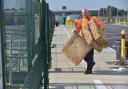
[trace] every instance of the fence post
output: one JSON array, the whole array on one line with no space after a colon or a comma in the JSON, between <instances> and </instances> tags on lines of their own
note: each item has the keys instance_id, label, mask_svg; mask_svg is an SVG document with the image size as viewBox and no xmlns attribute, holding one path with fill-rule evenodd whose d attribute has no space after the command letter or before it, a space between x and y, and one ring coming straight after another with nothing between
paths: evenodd
<instances>
[{"instance_id":1,"label":"fence post","mask_svg":"<svg viewBox=\"0 0 128 89\"><path fill-rule=\"evenodd\" d=\"M43 63L42 61L43 67L42 65L44 72L44 89L48 89L48 67L47 54L47 34L45 33L47 33L46 29L47 31L46 27L47 29L46 24L47 26L46 22L47 18L46 20L47 16L47 6L45 0L43 0L41 4L42 11L41 12L41 41L42 39L41 44L43 46L42 51L43 49L43 54L42 52L43 58L42 56Z\"/></svg>"},{"instance_id":2,"label":"fence post","mask_svg":"<svg viewBox=\"0 0 128 89\"><path fill-rule=\"evenodd\" d=\"M4 56L4 20L3 19L4 17L3 6L4 8L3 4L4 6L3 0L0 0L0 73L1 77L0 84L0 88L5 89L6 89L5 84L5 69Z\"/></svg>"}]
</instances>

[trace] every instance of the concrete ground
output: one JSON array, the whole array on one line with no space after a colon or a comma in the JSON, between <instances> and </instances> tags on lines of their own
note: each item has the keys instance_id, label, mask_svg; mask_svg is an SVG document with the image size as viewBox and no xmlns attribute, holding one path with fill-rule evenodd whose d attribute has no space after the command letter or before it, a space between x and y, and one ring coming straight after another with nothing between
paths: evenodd
<instances>
[{"instance_id":1,"label":"concrete ground","mask_svg":"<svg viewBox=\"0 0 128 89\"><path fill-rule=\"evenodd\" d=\"M128 66L126 65L121 65L123 66L118 65L114 65L113 62L116 61L116 57L115 54L116 54L115 50L112 49L108 47L109 48L104 48L102 52L99 52L95 51L94 58L96 64L93 69L93 74L88 74L90 75L84 74L84 72L86 69L86 64L83 60L78 66L73 65L69 60L64 54L62 54L61 50L65 44L72 34L72 27L67 27L63 25L59 25L61 26L55 28L55 30L52 44L54 45L54 48L52 48L52 68L50 69L49 78L50 79L49 82L50 83L49 88L52 89L128 89Z\"/></svg>"}]
</instances>

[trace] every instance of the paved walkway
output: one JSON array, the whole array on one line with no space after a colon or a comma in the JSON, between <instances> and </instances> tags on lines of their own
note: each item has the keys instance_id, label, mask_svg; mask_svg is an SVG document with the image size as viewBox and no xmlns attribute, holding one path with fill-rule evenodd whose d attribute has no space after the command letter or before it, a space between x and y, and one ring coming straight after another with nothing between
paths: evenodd
<instances>
[{"instance_id":1,"label":"paved walkway","mask_svg":"<svg viewBox=\"0 0 128 89\"><path fill-rule=\"evenodd\" d=\"M106 48L101 52L100 53L95 51L94 59L95 59L96 64L93 69L93 74L86 75L84 72L86 69L86 64L83 60L78 66L74 66L65 56L66 55L62 54L61 49L62 49L64 45L70 37L72 33L71 30L74 28L65 27L67 26L60 25L60 26L55 28L55 30L52 44L54 45L54 48L52 48L52 67L50 70L49 77L50 85L50 89L128 89L128 66L124 66L114 65L113 62L115 59L115 51L110 48Z\"/></svg>"},{"instance_id":2,"label":"paved walkway","mask_svg":"<svg viewBox=\"0 0 128 89\"><path fill-rule=\"evenodd\" d=\"M122 23L122 24L117 23L119 24L113 23L109 25L121 26L124 27L128 27L128 23L126 24Z\"/></svg>"}]
</instances>

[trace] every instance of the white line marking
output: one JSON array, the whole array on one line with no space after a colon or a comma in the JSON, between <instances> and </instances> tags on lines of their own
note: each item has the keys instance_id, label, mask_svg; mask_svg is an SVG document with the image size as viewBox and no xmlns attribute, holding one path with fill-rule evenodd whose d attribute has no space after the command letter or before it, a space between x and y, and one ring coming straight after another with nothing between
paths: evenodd
<instances>
[{"instance_id":1,"label":"white line marking","mask_svg":"<svg viewBox=\"0 0 128 89\"><path fill-rule=\"evenodd\" d=\"M124 25L118 24L110 24L112 25L119 26L123 26L124 28ZM128 27L128 25L125 25L125 27Z\"/></svg>"},{"instance_id":2,"label":"white line marking","mask_svg":"<svg viewBox=\"0 0 128 89\"><path fill-rule=\"evenodd\" d=\"M112 71L119 72L128 71L128 69L121 67L120 67L116 69L112 69Z\"/></svg>"},{"instance_id":3,"label":"white line marking","mask_svg":"<svg viewBox=\"0 0 128 89\"><path fill-rule=\"evenodd\" d=\"M117 51L115 50L110 47L108 47L109 49L115 52Z\"/></svg>"},{"instance_id":4,"label":"white line marking","mask_svg":"<svg viewBox=\"0 0 128 89\"><path fill-rule=\"evenodd\" d=\"M93 81L95 85L96 89L107 89L104 85L101 80L93 80Z\"/></svg>"}]
</instances>

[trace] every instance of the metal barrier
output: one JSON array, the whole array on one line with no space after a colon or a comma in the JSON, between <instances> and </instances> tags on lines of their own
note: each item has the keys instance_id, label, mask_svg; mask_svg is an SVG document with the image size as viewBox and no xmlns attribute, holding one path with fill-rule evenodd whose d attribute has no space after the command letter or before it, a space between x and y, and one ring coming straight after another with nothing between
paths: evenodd
<instances>
[{"instance_id":1,"label":"metal barrier","mask_svg":"<svg viewBox=\"0 0 128 89\"><path fill-rule=\"evenodd\" d=\"M6 79L3 83L7 83L6 84L3 89L38 89L42 86L44 89L48 89L49 84L48 73L48 69L50 68L51 60L51 43L53 35L54 29L55 17L53 13L49 9L49 7L47 3L43 0L40 3L40 0L17 0L12 2L17 6L13 8L10 8L6 5L11 1L7 0L6 1L2 0L4 1L4 3L0 5L4 5L8 7L4 8L0 8L0 12L4 11L3 13L6 15L0 14L0 23L1 21L0 26L2 26L5 28L0 27L2 40L4 44L4 48L1 47L2 53L4 53L4 58L2 58L3 64L5 68L5 70L4 69L3 67L2 71L4 76L3 80ZM5 75L4 72L4 70L5 71Z\"/></svg>"},{"instance_id":2,"label":"metal barrier","mask_svg":"<svg viewBox=\"0 0 128 89\"><path fill-rule=\"evenodd\" d=\"M44 61L43 64L44 62L43 70L44 68L44 72L43 79L44 77L43 82L44 84L43 85L44 89L47 89L49 85L48 86L49 82L48 73L49 66L50 68L51 58L51 43L53 35L55 22L55 18L54 14L51 13L51 11L49 11L49 7L47 3L43 2L41 5L42 9L41 7L42 10L41 15L41 23L44 25L41 25L41 34L42 32L41 37L42 41L41 42L43 46L43 57Z\"/></svg>"},{"instance_id":3,"label":"metal barrier","mask_svg":"<svg viewBox=\"0 0 128 89\"><path fill-rule=\"evenodd\" d=\"M51 58L51 43L53 35L54 29L55 17L53 13L49 10L49 7L47 3L46 2L42 2L40 6L41 10L40 15L41 13L40 19L41 17L41 23L40 28L41 26L40 32L40 36L39 41L37 47L37 49L39 53L36 54L39 54L39 59L37 57L37 59L34 66L30 69L32 70L30 71L28 76L24 84L25 85L23 89L38 89L41 82L42 84L43 82L42 86L44 89L48 89L49 85L48 70L50 68ZM37 73L39 74L39 73L42 75L40 76L42 77L38 76L37 78ZM41 68L41 71L39 69L40 68ZM41 59L42 59L44 60L39 60ZM37 70L37 72L36 71L34 70ZM39 65L40 67L38 67ZM41 73L40 72L43 72ZM34 79L31 79L32 78ZM34 86L31 86L32 85Z\"/></svg>"}]
</instances>

